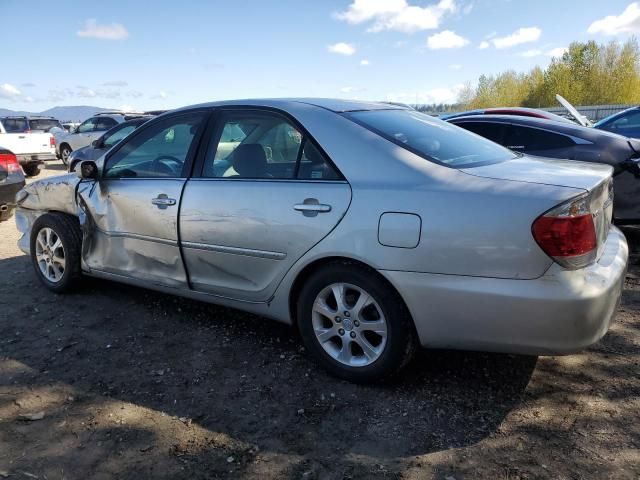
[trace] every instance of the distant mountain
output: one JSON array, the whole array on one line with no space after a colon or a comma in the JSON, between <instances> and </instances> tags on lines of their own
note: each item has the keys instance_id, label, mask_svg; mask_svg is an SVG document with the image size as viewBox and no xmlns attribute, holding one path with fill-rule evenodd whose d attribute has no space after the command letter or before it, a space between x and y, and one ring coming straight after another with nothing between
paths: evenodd
<instances>
[{"instance_id":1,"label":"distant mountain","mask_svg":"<svg viewBox=\"0 0 640 480\"><path fill-rule=\"evenodd\" d=\"M0 108L0 116L23 115L39 115L52 116L62 121L82 121L98 112L113 110L99 107L87 106L59 106L40 112L34 112L16 111Z\"/></svg>"}]
</instances>

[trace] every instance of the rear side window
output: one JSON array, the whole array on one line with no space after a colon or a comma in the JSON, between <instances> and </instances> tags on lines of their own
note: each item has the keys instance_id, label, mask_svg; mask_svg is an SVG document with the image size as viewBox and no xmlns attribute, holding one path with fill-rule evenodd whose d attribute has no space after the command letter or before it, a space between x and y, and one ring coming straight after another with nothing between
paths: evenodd
<instances>
[{"instance_id":1,"label":"rear side window","mask_svg":"<svg viewBox=\"0 0 640 480\"><path fill-rule=\"evenodd\" d=\"M461 128L425 114L409 110L374 110L345 113L346 117L390 141L420 156L436 163L454 168L465 168L501 162L515 158L514 153L495 143L472 134Z\"/></svg>"},{"instance_id":2,"label":"rear side window","mask_svg":"<svg viewBox=\"0 0 640 480\"><path fill-rule=\"evenodd\" d=\"M479 122L452 122L456 125L499 144L503 144L504 136L504 124L499 123Z\"/></svg>"},{"instance_id":3,"label":"rear side window","mask_svg":"<svg viewBox=\"0 0 640 480\"><path fill-rule=\"evenodd\" d=\"M609 126L615 128L621 128L632 127L636 128L640 127L640 110L635 112L629 113L619 118L612 122Z\"/></svg>"},{"instance_id":4,"label":"rear side window","mask_svg":"<svg viewBox=\"0 0 640 480\"><path fill-rule=\"evenodd\" d=\"M247 112L227 113L224 119L219 136L214 136L208 149L202 176L212 178L267 179L338 180L342 178L327 159L300 130L285 118L279 115L265 112Z\"/></svg>"},{"instance_id":5,"label":"rear side window","mask_svg":"<svg viewBox=\"0 0 640 480\"><path fill-rule=\"evenodd\" d=\"M531 151L548 150L572 147L575 143L572 139L564 135L558 134L544 130L516 125L510 125L508 129L507 139L505 143L508 148L519 151Z\"/></svg>"},{"instance_id":6,"label":"rear side window","mask_svg":"<svg viewBox=\"0 0 640 480\"><path fill-rule=\"evenodd\" d=\"M6 118L1 120L5 130L8 133L23 133L28 131L29 129L28 123L26 118Z\"/></svg>"},{"instance_id":7,"label":"rear side window","mask_svg":"<svg viewBox=\"0 0 640 480\"><path fill-rule=\"evenodd\" d=\"M108 130L117 125L118 122L113 119L109 117L98 117L96 124L95 130L100 131Z\"/></svg>"}]
</instances>

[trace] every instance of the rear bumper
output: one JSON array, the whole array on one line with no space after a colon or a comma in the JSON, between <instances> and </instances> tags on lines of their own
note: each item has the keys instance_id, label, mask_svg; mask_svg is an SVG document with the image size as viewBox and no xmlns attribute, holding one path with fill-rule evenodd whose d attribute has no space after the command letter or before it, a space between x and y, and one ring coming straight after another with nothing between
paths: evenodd
<instances>
[{"instance_id":1,"label":"rear bumper","mask_svg":"<svg viewBox=\"0 0 640 480\"><path fill-rule=\"evenodd\" d=\"M627 268L628 250L626 239L617 228L612 226L599 261L583 270L567 271L555 263L541 278L530 280L515 280L387 271L381 272L398 290L403 297L413 317L421 344L426 347L469 349L539 355L566 354L581 350L601 339L607 331L619 304Z\"/></svg>"},{"instance_id":2,"label":"rear bumper","mask_svg":"<svg viewBox=\"0 0 640 480\"><path fill-rule=\"evenodd\" d=\"M25 182L23 178L21 180L9 183L0 184L0 205L15 205L15 196L17 192L25 186Z\"/></svg>"},{"instance_id":3,"label":"rear bumper","mask_svg":"<svg viewBox=\"0 0 640 480\"><path fill-rule=\"evenodd\" d=\"M22 154L16 155L18 161L21 165L25 164L34 163L42 163L48 161L56 160L57 158L56 154L52 153L48 154L39 153L37 154Z\"/></svg>"}]
</instances>

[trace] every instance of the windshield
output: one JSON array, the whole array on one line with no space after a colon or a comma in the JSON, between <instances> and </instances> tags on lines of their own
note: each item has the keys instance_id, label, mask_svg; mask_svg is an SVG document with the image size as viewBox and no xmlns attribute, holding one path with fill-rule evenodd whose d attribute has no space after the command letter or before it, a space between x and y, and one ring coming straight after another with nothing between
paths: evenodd
<instances>
[{"instance_id":1,"label":"windshield","mask_svg":"<svg viewBox=\"0 0 640 480\"><path fill-rule=\"evenodd\" d=\"M37 130L41 131L48 132L55 127L62 129L62 126L58 120L54 119L29 119L30 130Z\"/></svg>"},{"instance_id":2,"label":"windshield","mask_svg":"<svg viewBox=\"0 0 640 480\"><path fill-rule=\"evenodd\" d=\"M366 128L394 143L433 162L453 168L465 168L503 162L517 157L513 152L484 138L436 118L415 111L405 110L372 110L346 113L345 116Z\"/></svg>"}]
</instances>

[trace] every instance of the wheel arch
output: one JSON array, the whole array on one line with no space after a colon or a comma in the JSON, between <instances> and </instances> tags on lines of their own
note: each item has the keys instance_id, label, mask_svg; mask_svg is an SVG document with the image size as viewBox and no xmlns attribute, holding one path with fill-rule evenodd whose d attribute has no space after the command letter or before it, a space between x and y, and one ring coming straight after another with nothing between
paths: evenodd
<instances>
[{"instance_id":1,"label":"wheel arch","mask_svg":"<svg viewBox=\"0 0 640 480\"><path fill-rule=\"evenodd\" d=\"M368 271L386 285L394 291L402 302L411 321L415 332L415 323L407 304L402 295L394 285L384 276L374 268L363 261L344 256L335 255L316 259L304 266L297 274L290 289L288 299L288 307L292 325L297 328L298 321L296 303L303 285L308 278L316 272L329 265L337 263L355 265Z\"/></svg>"}]
</instances>

